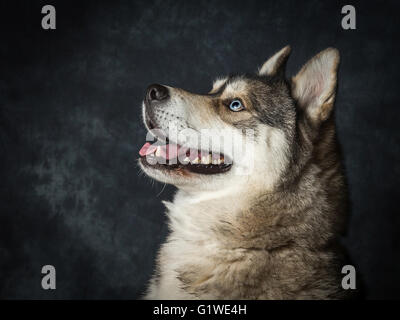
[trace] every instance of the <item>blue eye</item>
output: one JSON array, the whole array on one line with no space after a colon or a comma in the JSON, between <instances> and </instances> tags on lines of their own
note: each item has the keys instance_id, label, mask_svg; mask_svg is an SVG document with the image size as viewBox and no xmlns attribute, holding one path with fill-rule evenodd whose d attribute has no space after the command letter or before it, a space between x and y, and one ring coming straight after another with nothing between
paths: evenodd
<instances>
[{"instance_id":1,"label":"blue eye","mask_svg":"<svg viewBox=\"0 0 400 320\"><path fill-rule=\"evenodd\" d=\"M229 106L230 110L235 112L240 111L243 109L244 109L244 107L241 102L241 101L236 99L232 101Z\"/></svg>"}]
</instances>

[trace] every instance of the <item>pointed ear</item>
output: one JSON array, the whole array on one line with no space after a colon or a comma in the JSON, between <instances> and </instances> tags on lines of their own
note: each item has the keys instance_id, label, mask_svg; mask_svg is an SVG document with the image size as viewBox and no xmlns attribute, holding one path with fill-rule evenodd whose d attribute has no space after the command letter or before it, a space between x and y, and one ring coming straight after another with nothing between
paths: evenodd
<instances>
[{"instance_id":1,"label":"pointed ear","mask_svg":"<svg viewBox=\"0 0 400 320\"><path fill-rule=\"evenodd\" d=\"M277 75L280 76L284 76L285 74L286 63L290 54L291 50L290 46L286 46L276 53L265 62L259 70L258 74L262 76L268 75L269 76L273 76Z\"/></svg>"},{"instance_id":2,"label":"pointed ear","mask_svg":"<svg viewBox=\"0 0 400 320\"><path fill-rule=\"evenodd\" d=\"M299 107L305 111L311 120L317 123L326 120L329 116L333 108L336 93L337 75L337 71L340 58L338 50L333 48L328 48L318 54L306 63L295 77L292 78L292 95L297 100Z\"/></svg>"}]
</instances>

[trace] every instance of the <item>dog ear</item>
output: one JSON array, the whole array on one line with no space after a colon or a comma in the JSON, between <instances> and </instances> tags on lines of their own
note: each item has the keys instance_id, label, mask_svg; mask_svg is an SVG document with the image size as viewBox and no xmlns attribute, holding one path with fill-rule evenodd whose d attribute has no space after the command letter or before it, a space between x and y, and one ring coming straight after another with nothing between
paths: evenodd
<instances>
[{"instance_id":1,"label":"dog ear","mask_svg":"<svg viewBox=\"0 0 400 320\"><path fill-rule=\"evenodd\" d=\"M286 46L276 53L265 62L259 70L258 74L261 76L281 76L283 77L285 75L286 63L289 57L291 50L290 46Z\"/></svg>"},{"instance_id":2,"label":"dog ear","mask_svg":"<svg viewBox=\"0 0 400 320\"><path fill-rule=\"evenodd\" d=\"M306 113L312 121L317 123L326 120L329 116L333 107L335 99L337 79L337 72L340 59L338 50L333 48L328 48L318 54L305 64L295 77L292 78L292 95L297 100L299 107L306 111Z\"/></svg>"}]
</instances>

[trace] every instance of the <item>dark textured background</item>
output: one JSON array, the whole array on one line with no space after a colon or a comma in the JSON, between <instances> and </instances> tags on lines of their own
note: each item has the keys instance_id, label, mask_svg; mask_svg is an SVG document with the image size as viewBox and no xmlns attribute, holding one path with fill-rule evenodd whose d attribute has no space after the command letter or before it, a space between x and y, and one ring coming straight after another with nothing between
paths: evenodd
<instances>
[{"instance_id":1,"label":"dark textured background","mask_svg":"<svg viewBox=\"0 0 400 320\"><path fill-rule=\"evenodd\" d=\"M144 289L152 270L156 251L167 232L161 199L171 198L173 190L140 175L135 160L146 137L140 117L141 100L147 85L155 81L199 92L209 91L212 78L228 73L253 71L270 55L288 43L292 45L293 53L288 65L288 73L293 74L314 54L331 45L341 50L341 60L336 118L351 192L352 216L346 242L359 274L363 274L368 298L400 298L400 213L398 209L399 194L400 114L398 79L399 40L399 1L353 2L357 10L357 30L347 31L341 29L341 7L349 2L321 1L111 1L107 2L49 1L1 1L0 90L0 298L137 298ZM57 9L57 31L41 30L41 6L52 3ZM57 268L57 291L41 290L41 266L51 264Z\"/></svg>"}]
</instances>

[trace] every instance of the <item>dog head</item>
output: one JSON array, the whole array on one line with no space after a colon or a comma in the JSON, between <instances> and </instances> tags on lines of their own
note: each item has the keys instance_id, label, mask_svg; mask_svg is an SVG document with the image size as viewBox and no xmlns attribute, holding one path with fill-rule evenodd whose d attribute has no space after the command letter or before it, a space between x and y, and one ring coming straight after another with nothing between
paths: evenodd
<instances>
[{"instance_id":1,"label":"dog head","mask_svg":"<svg viewBox=\"0 0 400 320\"><path fill-rule=\"evenodd\" d=\"M285 66L290 53L290 47L285 47L265 62L256 74L228 76L215 81L211 91L207 94L202 95L190 93L181 89L155 84L148 87L143 104L143 116L145 125L149 132L148 141L140 151L140 165L147 174L157 180L175 185L179 188L198 190L217 190L234 186L245 188L256 185L266 190L271 190L277 187L298 158L303 146L299 145L299 135L302 131L301 126L312 128L311 141L321 124L329 118L334 103L336 87L336 76L339 59L338 50L329 48L323 51L310 60L290 82L285 76ZM309 141L303 137L302 141Z\"/></svg>"}]
</instances>

